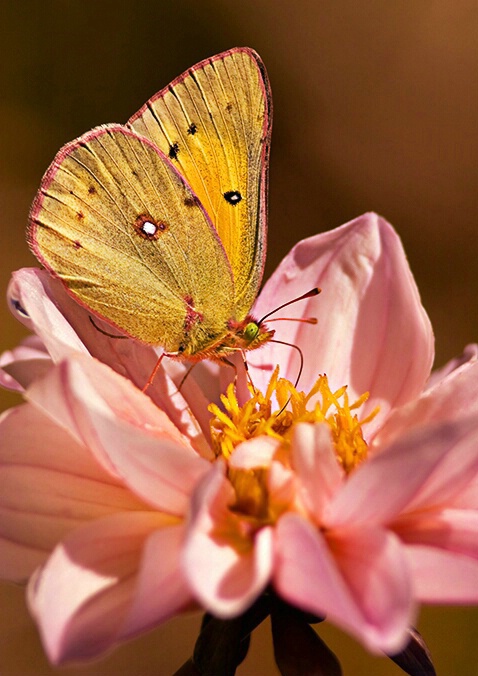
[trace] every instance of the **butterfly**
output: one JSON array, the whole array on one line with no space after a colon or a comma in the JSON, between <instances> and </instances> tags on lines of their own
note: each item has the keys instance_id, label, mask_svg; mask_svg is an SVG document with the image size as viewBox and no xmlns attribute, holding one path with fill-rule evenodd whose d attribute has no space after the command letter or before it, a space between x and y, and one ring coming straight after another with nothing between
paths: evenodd
<instances>
[{"instance_id":1,"label":"butterfly","mask_svg":"<svg viewBox=\"0 0 478 676\"><path fill-rule=\"evenodd\" d=\"M46 172L31 209L28 236L29 245L41 264L64 284L68 293L91 312L128 336L148 344L163 347L165 356L194 362L207 358L222 362L235 352L255 349L272 338L274 332L249 314L262 280L266 250L268 171L271 130L271 94L266 70L259 56L250 48L235 48L196 64L151 98L125 125L110 124L97 127L62 147Z\"/></svg>"}]
</instances>

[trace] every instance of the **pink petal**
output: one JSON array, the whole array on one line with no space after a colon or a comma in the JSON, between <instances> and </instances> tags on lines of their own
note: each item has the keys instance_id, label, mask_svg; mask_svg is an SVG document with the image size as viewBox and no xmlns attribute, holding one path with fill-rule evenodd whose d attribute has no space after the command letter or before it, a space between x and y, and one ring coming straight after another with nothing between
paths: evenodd
<instances>
[{"instance_id":1,"label":"pink petal","mask_svg":"<svg viewBox=\"0 0 478 676\"><path fill-rule=\"evenodd\" d=\"M242 524L240 518L230 511L229 502L234 498L232 488L221 472L221 467L216 465L197 491L193 505L193 511L183 555L183 567L188 582L196 597L206 609L218 617L229 618L237 615L246 610L264 589L269 581L272 565L272 530L266 527L255 533L247 531L247 524Z\"/></svg>"},{"instance_id":2,"label":"pink petal","mask_svg":"<svg viewBox=\"0 0 478 676\"><path fill-rule=\"evenodd\" d=\"M295 473L278 461L274 461L269 468L267 478L267 485L269 500L275 511L278 514L296 507L297 493L297 481Z\"/></svg>"},{"instance_id":3,"label":"pink petal","mask_svg":"<svg viewBox=\"0 0 478 676\"><path fill-rule=\"evenodd\" d=\"M54 361L59 360L75 351L86 352L86 348L59 309L51 289L53 280L46 271L33 268L24 268L12 274L12 278L7 293L12 310L18 319L39 336Z\"/></svg>"},{"instance_id":4,"label":"pink petal","mask_svg":"<svg viewBox=\"0 0 478 676\"><path fill-rule=\"evenodd\" d=\"M28 392L29 399L64 426L93 451L96 457L106 469L122 479L136 494L158 509L175 514L183 514L188 504L190 491L210 465L199 457L189 446L165 414L128 381L95 360L77 355L75 359L63 362L49 372L46 378L35 383Z\"/></svg>"},{"instance_id":5,"label":"pink petal","mask_svg":"<svg viewBox=\"0 0 478 676\"><path fill-rule=\"evenodd\" d=\"M478 507L476 496L478 469L478 417L474 416L455 423L454 440L450 439L450 446L447 453L442 456L428 479L420 491L407 507L407 511L433 508L437 506L451 506L460 504L464 506L463 497L468 493L467 500L470 501L473 492L475 494L474 509ZM469 490L472 484L476 485L474 491ZM442 440L441 444L446 445L446 441ZM438 431L441 426L436 426Z\"/></svg>"},{"instance_id":6,"label":"pink petal","mask_svg":"<svg viewBox=\"0 0 478 676\"><path fill-rule=\"evenodd\" d=\"M431 546L446 550L452 553L462 554L478 560L478 511L464 510L445 507L444 509L437 508L435 512L431 511L416 512L408 515L404 515L393 524L393 529L405 543Z\"/></svg>"},{"instance_id":7,"label":"pink petal","mask_svg":"<svg viewBox=\"0 0 478 676\"><path fill-rule=\"evenodd\" d=\"M298 345L305 356L305 369L301 379L301 388L307 391L321 372L328 375L332 390L348 384L351 401L367 391L372 395L363 410L371 410L379 403L380 412L369 429L377 428L390 409L413 399L421 392L430 372L433 356L433 335L429 320L423 308L399 238L387 222L375 214L367 214L335 230L312 237L297 244L268 281L255 306L254 313L259 318L281 303L300 296L316 285L322 288L321 296L288 307L283 316L307 317L314 316L319 320L317 327L289 321L275 324L278 339ZM298 370L298 360L294 350L270 343L248 357L253 382L260 388L264 388L267 374L260 370L261 366L280 364L282 375L294 381Z\"/></svg>"},{"instance_id":8,"label":"pink petal","mask_svg":"<svg viewBox=\"0 0 478 676\"><path fill-rule=\"evenodd\" d=\"M478 344L468 344L461 355L451 360L444 366L437 370L433 371L427 383L427 390L433 387L450 374L457 369L471 365L477 361L478 357Z\"/></svg>"},{"instance_id":9,"label":"pink petal","mask_svg":"<svg viewBox=\"0 0 478 676\"><path fill-rule=\"evenodd\" d=\"M0 420L0 481L2 488L0 495L0 573L2 577L20 582L28 577L39 564L43 562L56 544L70 532L85 522L121 510L133 510L144 509L144 505L97 464L93 456L63 430L59 428L40 412L27 404L7 411Z\"/></svg>"},{"instance_id":10,"label":"pink petal","mask_svg":"<svg viewBox=\"0 0 478 676\"><path fill-rule=\"evenodd\" d=\"M29 589L29 607L39 625L43 643L50 660L55 664L67 661L92 658L112 647L117 640L124 620L134 598L136 581L144 543L149 534L158 528L171 525L171 517L165 517L155 513L140 512L117 514L94 522L74 531L66 540L57 547L45 566L31 583Z\"/></svg>"},{"instance_id":11,"label":"pink petal","mask_svg":"<svg viewBox=\"0 0 478 676\"><path fill-rule=\"evenodd\" d=\"M264 435L241 443L236 447L229 460L229 465L234 468L241 469L253 469L261 467L269 467L275 454L281 445L281 441L277 439Z\"/></svg>"},{"instance_id":12,"label":"pink petal","mask_svg":"<svg viewBox=\"0 0 478 676\"><path fill-rule=\"evenodd\" d=\"M19 320L39 336L54 361L58 361L73 351L88 352L102 362L107 364L141 388L147 384L158 359L158 352L152 347L124 337L120 331L101 319L95 318L93 323L91 313L72 298L58 279L53 279L46 271L26 268L13 273L8 293L12 310ZM176 390L182 378L178 376L176 384L172 383L167 374L167 369L161 368L147 393L171 418L185 432L198 437L197 446L205 447L201 437L208 432L207 403L202 392L194 384L194 378L187 378L181 393ZM194 412L202 427L191 417L190 409ZM186 367L180 366L183 375ZM31 382L31 376L25 386Z\"/></svg>"},{"instance_id":13,"label":"pink petal","mask_svg":"<svg viewBox=\"0 0 478 676\"><path fill-rule=\"evenodd\" d=\"M466 555L421 545L411 545L406 548L411 572L413 579L417 598L426 603L448 603L457 604L478 603L478 561Z\"/></svg>"},{"instance_id":14,"label":"pink petal","mask_svg":"<svg viewBox=\"0 0 478 676\"><path fill-rule=\"evenodd\" d=\"M393 411L374 439L373 447L377 448L386 446L410 429L432 423L451 421L468 416L478 416L478 363L475 359L456 368L423 393L418 399L404 406Z\"/></svg>"},{"instance_id":15,"label":"pink petal","mask_svg":"<svg viewBox=\"0 0 478 676\"><path fill-rule=\"evenodd\" d=\"M10 351L3 352L0 356L0 386L6 389L22 392L35 378L42 377L51 364L51 360L43 345L37 336L31 335L21 342L19 346Z\"/></svg>"},{"instance_id":16,"label":"pink petal","mask_svg":"<svg viewBox=\"0 0 478 676\"><path fill-rule=\"evenodd\" d=\"M210 430L210 421L211 415L208 409L208 405L215 400L208 394L210 390L215 390L217 378L204 368L205 363L199 363L191 367L173 360L165 358L150 387L146 391L147 395L165 412L182 434L188 438L191 444L201 456L211 461L215 457L211 447ZM216 402L220 401L218 396Z\"/></svg>"},{"instance_id":17,"label":"pink petal","mask_svg":"<svg viewBox=\"0 0 478 676\"><path fill-rule=\"evenodd\" d=\"M147 375L148 377L157 359L154 350L150 347L138 344L133 341L105 335L122 336L121 332L102 320L96 319L92 322L92 313L69 295L59 279L54 279L47 271L34 268L25 268L13 273L8 292L11 307L17 317L41 338L53 360L58 361L74 351L88 352L117 370L126 374L128 363L138 362L144 369L144 358L137 359L139 355L149 355L152 366ZM141 386L148 382L146 377Z\"/></svg>"},{"instance_id":18,"label":"pink petal","mask_svg":"<svg viewBox=\"0 0 478 676\"><path fill-rule=\"evenodd\" d=\"M195 381L195 369L183 380L187 372L186 366L165 358L152 381L146 389L146 394L160 409L164 411L177 428L193 442L195 447L204 455L210 457L209 436L209 421L210 415L207 409L209 403ZM147 385L158 361L161 351L130 339L115 339L101 334L89 321L89 325L81 334L92 355L115 370L141 389Z\"/></svg>"},{"instance_id":19,"label":"pink petal","mask_svg":"<svg viewBox=\"0 0 478 676\"><path fill-rule=\"evenodd\" d=\"M138 576L133 603L126 617L121 633L121 638L128 638L156 626L192 603L192 597L179 565L180 553L184 536L184 526L181 524L157 530L150 535L145 546Z\"/></svg>"},{"instance_id":20,"label":"pink petal","mask_svg":"<svg viewBox=\"0 0 478 676\"><path fill-rule=\"evenodd\" d=\"M404 511L445 500L459 491L478 470L478 456L475 451L478 437L478 420L473 419L430 426L412 431L395 442L389 447L358 467L328 505L322 519L328 527L351 526L383 523L388 523Z\"/></svg>"},{"instance_id":21,"label":"pink petal","mask_svg":"<svg viewBox=\"0 0 478 676\"><path fill-rule=\"evenodd\" d=\"M319 523L324 507L336 492L344 479L344 474L337 460L332 444L329 425L325 424L309 424L303 423L295 427L292 443L292 454L293 466L301 483L300 495L308 512L314 515Z\"/></svg>"},{"instance_id":22,"label":"pink petal","mask_svg":"<svg viewBox=\"0 0 478 676\"><path fill-rule=\"evenodd\" d=\"M478 510L478 474L470 477L469 483L460 490L457 494L453 496L452 503L453 506L459 509Z\"/></svg>"},{"instance_id":23,"label":"pink petal","mask_svg":"<svg viewBox=\"0 0 478 676\"><path fill-rule=\"evenodd\" d=\"M275 586L280 595L291 603L321 616L325 616L338 625L353 634L371 650L392 653L400 651L408 639L408 626L415 618L406 560L398 539L381 529L370 529L357 532L345 531L341 534L331 534L329 542L320 531L298 515L289 513L282 517L276 527L277 560L274 581Z\"/></svg>"}]
</instances>

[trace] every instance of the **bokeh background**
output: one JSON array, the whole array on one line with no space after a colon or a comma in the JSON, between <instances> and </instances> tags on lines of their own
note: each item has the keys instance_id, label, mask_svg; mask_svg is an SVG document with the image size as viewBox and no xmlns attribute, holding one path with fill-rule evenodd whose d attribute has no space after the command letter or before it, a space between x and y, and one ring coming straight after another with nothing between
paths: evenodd
<instances>
[{"instance_id":1,"label":"bokeh background","mask_svg":"<svg viewBox=\"0 0 478 676\"><path fill-rule=\"evenodd\" d=\"M173 0L137 0L127 3L121 0L3 0L0 11L0 287L5 290L12 269L35 264L24 240L28 211L42 175L60 146L99 123L123 122L156 91L197 61L234 46L253 46L264 58L272 83L274 110L270 202L270 232L267 275L298 239L338 226L367 210L376 210L397 227L437 335L437 366L459 353L466 343L478 339L478 235L478 5L475 0L299 0L292 2L273 0ZM187 658L193 646L198 617L175 621L129 644L101 662L77 670L85 676L171 674ZM478 675L478 611L471 608L426 608L419 622L442 676ZM5 676L67 674L73 670L50 668L45 660L34 625L27 615L21 589L3 584L0 588L0 673ZM402 674L389 660L369 656L353 641L329 626L320 630L340 656L347 676ZM239 674L276 674L267 625L254 634L253 649ZM14 346L24 333L3 304L1 308L0 350ZM19 402L12 394L1 393L2 410Z\"/></svg>"}]
</instances>

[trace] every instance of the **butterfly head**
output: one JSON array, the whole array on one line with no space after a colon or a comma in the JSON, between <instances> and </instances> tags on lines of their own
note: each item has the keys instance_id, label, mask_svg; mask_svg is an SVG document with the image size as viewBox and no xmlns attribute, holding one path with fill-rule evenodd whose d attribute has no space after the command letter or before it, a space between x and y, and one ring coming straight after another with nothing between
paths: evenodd
<instances>
[{"instance_id":1,"label":"butterfly head","mask_svg":"<svg viewBox=\"0 0 478 676\"><path fill-rule=\"evenodd\" d=\"M275 331L268 328L262 321L258 321L249 315L243 321L229 320L226 332L208 344L203 340L198 341L194 331L188 334L188 340L181 344L176 352L166 352L168 357L182 361L187 360L193 362L198 362L204 359L223 362L239 351L243 352L255 349L273 338Z\"/></svg>"},{"instance_id":2,"label":"butterfly head","mask_svg":"<svg viewBox=\"0 0 478 676\"><path fill-rule=\"evenodd\" d=\"M234 349L249 350L255 349L273 338L275 331L268 328L262 321L258 321L253 317L249 315L241 322L229 322L229 334L228 338Z\"/></svg>"}]
</instances>

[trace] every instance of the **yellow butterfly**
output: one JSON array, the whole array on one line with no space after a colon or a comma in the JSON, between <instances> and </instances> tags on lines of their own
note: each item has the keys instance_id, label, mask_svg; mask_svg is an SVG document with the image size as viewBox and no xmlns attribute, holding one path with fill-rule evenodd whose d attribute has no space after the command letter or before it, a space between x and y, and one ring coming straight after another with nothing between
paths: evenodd
<instances>
[{"instance_id":1,"label":"yellow butterfly","mask_svg":"<svg viewBox=\"0 0 478 676\"><path fill-rule=\"evenodd\" d=\"M265 67L257 54L249 48L236 48L200 62L150 99L124 126L113 124L98 127L61 148L45 175L31 209L28 242L40 262L64 283L69 294L95 314L134 339L163 347L167 356L195 361L207 358L223 361L233 352L253 349L271 339L274 332L249 314L262 280L266 247L266 223L269 151L271 130L271 95Z\"/></svg>"}]
</instances>

